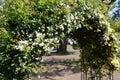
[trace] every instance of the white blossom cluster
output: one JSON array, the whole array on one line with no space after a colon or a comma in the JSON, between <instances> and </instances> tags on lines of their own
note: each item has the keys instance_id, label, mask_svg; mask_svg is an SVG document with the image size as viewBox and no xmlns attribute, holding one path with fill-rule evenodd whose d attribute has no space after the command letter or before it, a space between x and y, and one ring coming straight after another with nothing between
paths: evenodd
<instances>
[{"instance_id":1,"label":"white blossom cluster","mask_svg":"<svg viewBox=\"0 0 120 80\"><path fill-rule=\"evenodd\" d=\"M25 52L29 52L33 50L34 50L35 47L38 46L38 52L40 53L45 51L46 52L50 50L50 46L49 45L54 43L51 42L56 42L57 40L57 38L53 39L53 38L48 39L50 38L46 39L45 39L43 34L36 31L35 33L36 37L33 42L31 38L28 40L23 40L17 41L17 44L15 45L13 45L17 50Z\"/></svg>"},{"instance_id":2,"label":"white blossom cluster","mask_svg":"<svg viewBox=\"0 0 120 80\"><path fill-rule=\"evenodd\" d=\"M24 40L26 41L21 41L23 40L19 41L18 40L18 45L15 46L16 49L22 51L29 51L30 49L28 41Z\"/></svg>"}]
</instances>

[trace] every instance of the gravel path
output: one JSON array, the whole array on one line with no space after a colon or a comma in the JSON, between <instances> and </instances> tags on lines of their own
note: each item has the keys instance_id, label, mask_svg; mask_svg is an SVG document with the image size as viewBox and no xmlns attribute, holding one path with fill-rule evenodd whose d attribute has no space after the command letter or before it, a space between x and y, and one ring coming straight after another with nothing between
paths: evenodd
<instances>
[{"instance_id":1,"label":"gravel path","mask_svg":"<svg viewBox=\"0 0 120 80\"><path fill-rule=\"evenodd\" d=\"M58 64L62 61L69 60L74 60L75 61L79 60L79 55L77 54L70 54L72 55L67 55L57 56L59 55L53 56L43 56L43 61L44 65L45 65L48 67L49 71L48 72L44 72L41 76L41 79L39 78L33 78L32 80L80 80L80 73L79 66L73 65L74 66L69 65L68 66L66 62L66 64L64 63ZM120 73L119 72L115 72L114 76L114 80L120 80ZM39 76L39 71L38 74Z\"/></svg>"}]
</instances>

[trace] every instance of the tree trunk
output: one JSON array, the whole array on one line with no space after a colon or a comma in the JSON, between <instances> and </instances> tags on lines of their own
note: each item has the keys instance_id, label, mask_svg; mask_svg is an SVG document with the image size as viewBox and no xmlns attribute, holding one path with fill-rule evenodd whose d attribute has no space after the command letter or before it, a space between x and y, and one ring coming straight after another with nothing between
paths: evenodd
<instances>
[{"instance_id":1,"label":"tree trunk","mask_svg":"<svg viewBox=\"0 0 120 80\"><path fill-rule=\"evenodd\" d=\"M60 44L58 48L58 53L66 53L67 51L67 47L68 39L66 38L62 40L60 40L59 44Z\"/></svg>"}]
</instances>

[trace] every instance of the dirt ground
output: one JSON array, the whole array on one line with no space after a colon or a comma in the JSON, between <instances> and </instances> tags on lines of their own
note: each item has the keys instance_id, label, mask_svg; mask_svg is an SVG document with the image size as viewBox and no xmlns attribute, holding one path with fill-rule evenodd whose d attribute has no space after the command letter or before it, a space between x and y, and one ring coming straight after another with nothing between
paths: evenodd
<instances>
[{"instance_id":1,"label":"dirt ground","mask_svg":"<svg viewBox=\"0 0 120 80\"><path fill-rule=\"evenodd\" d=\"M72 54L68 55L64 55L60 56L56 55L57 56L53 55L55 56L43 56L43 64L48 67L49 70L46 72L45 72L40 76L39 70L38 72L35 72L37 73L36 77L33 77L32 80L80 80L81 77L79 76L81 75L80 70L78 64L77 65L75 64L70 63L69 60L74 61L78 61L79 59L79 54ZM120 80L120 74L119 72L115 72L114 75L114 80ZM67 61L63 63L62 63L63 61Z\"/></svg>"}]
</instances>

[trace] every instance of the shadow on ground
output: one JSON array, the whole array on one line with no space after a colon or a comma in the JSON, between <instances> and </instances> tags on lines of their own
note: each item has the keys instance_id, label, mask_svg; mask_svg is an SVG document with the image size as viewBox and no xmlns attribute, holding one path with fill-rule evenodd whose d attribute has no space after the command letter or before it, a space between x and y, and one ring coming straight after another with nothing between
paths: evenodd
<instances>
[{"instance_id":1,"label":"shadow on ground","mask_svg":"<svg viewBox=\"0 0 120 80\"><path fill-rule=\"evenodd\" d=\"M61 56L49 56L43 57L43 64L45 67L46 65L49 70L50 71L44 71L41 75L41 79L39 78L34 78L31 80L60 80L58 78L72 75L80 72L79 61L79 55L77 54L75 55ZM32 74L34 74L34 76L39 77L40 76L40 72L38 70L37 72Z\"/></svg>"},{"instance_id":2,"label":"shadow on ground","mask_svg":"<svg viewBox=\"0 0 120 80\"><path fill-rule=\"evenodd\" d=\"M44 78L49 78L59 76L60 77L69 75L77 73L81 72L80 71L79 65L78 61L72 60L65 60L59 61L54 59L46 63L43 64L46 65L49 69L49 71L47 72L45 72L42 74Z\"/></svg>"},{"instance_id":3,"label":"shadow on ground","mask_svg":"<svg viewBox=\"0 0 120 80\"><path fill-rule=\"evenodd\" d=\"M79 64L79 56L78 54L74 54L72 55L56 56L44 56L43 59L43 65L47 66L48 70L49 71L46 71L42 70L44 71L41 75L39 71L39 70L34 73L33 72L34 78L33 76L31 80L80 80L81 76ZM114 80L120 80L120 72L115 72L114 75Z\"/></svg>"}]
</instances>

